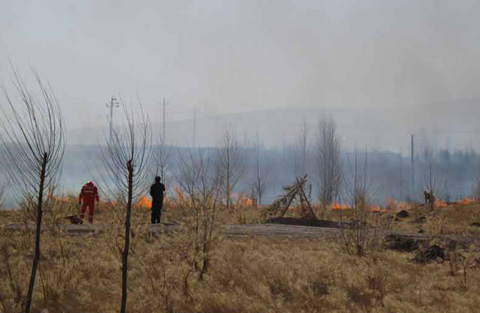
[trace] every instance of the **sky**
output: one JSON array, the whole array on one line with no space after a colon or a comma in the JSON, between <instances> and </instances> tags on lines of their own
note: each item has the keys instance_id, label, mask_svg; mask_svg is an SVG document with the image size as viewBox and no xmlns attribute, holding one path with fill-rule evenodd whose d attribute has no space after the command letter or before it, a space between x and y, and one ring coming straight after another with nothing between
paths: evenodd
<instances>
[{"instance_id":1,"label":"sky","mask_svg":"<svg viewBox=\"0 0 480 313\"><path fill-rule=\"evenodd\" d=\"M463 115L478 116L480 110L480 2L467 0L447 1L442 0L404 1L365 0L257 1L244 0L174 1L142 0L135 1L65 0L38 1L1 0L0 5L0 79L9 82L12 64L25 76L29 76L29 66L34 67L53 88L62 107L70 136L68 141L83 143L81 134L92 128L106 127L108 110L105 105L113 94L128 103L140 100L153 122L161 120L161 100L166 97L170 131L176 132L172 121L190 120L196 107L198 119L263 110L274 111L287 108L338 109L353 115L357 112L375 112L385 125L392 122L401 129L403 124L394 120L397 112L403 112L401 118L409 121L403 133L443 128L435 120L460 119ZM447 128L446 132L477 134L476 118L469 118ZM280 137L264 139L280 142ZM247 123L239 128L252 127Z\"/></svg>"}]
</instances>

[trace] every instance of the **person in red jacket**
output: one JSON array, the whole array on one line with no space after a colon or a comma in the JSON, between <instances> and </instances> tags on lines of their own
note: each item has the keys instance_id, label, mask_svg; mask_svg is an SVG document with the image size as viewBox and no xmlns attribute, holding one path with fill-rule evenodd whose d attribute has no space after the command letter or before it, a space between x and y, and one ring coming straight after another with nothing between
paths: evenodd
<instances>
[{"instance_id":1,"label":"person in red jacket","mask_svg":"<svg viewBox=\"0 0 480 313\"><path fill-rule=\"evenodd\" d=\"M88 207L89 211L89 222L93 224L93 220L95 205L95 199L98 203L99 200L98 191L96 186L90 181L89 180L82 188L79 197L79 204L82 204L82 200L83 200L83 204L81 208L81 214L80 216L82 220L84 218L87 207Z\"/></svg>"}]
</instances>

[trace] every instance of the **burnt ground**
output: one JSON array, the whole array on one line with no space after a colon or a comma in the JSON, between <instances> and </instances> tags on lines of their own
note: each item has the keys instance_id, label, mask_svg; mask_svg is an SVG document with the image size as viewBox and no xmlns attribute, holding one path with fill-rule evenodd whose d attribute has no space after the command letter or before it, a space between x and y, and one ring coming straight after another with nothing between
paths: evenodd
<instances>
[{"instance_id":1,"label":"burnt ground","mask_svg":"<svg viewBox=\"0 0 480 313\"><path fill-rule=\"evenodd\" d=\"M223 235L228 238L243 238L256 237L286 239L336 239L341 238L343 226L347 225L346 229L348 229L348 224L343 225L335 222L317 221L319 223L314 226L292 225L271 223L267 224L232 224L220 226ZM471 237L456 235L447 235L435 236L424 233L411 233L393 232L385 230L378 230L370 229L371 234L385 239L394 250L400 244L398 251L404 249L405 245L415 247L427 244L434 239L438 239L444 242L449 248L460 247L468 248L471 244L480 247L480 237ZM55 226L69 234L76 235L89 234L101 232L109 230L120 226L109 224L85 224L81 225L67 224L63 224ZM178 226L172 223L152 225L146 224L136 227L153 233L170 233L179 230ZM33 231L35 225L31 224L27 225L23 224L11 224L3 226L4 230L18 231L24 230L28 228ZM48 225L44 230L48 230Z\"/></svg>"}]
</instances>

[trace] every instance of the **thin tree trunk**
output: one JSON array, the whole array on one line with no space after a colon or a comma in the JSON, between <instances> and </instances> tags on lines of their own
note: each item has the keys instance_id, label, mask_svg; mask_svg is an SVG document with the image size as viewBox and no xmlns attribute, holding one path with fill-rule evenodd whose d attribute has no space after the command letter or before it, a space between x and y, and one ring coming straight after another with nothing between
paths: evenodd
<instances>
[{"instance_id":1,"label":"thin tree trunk","mask_svg":"<svg viewBox=\"0 0 480 313\"><path fill-rule=\"evenodd\" d=\"M127 207L125 225L125 243L124 250L122 256L122 295L121 308L120 312L125 313L126 309L128 280L128 258L130 239L130 232L131 222L130 224L131 216L132 205L133 185L133 169L132 160L127 161L128 177L128 186Z\"/></svg>"},{"instance_id":2,"label":"thin tree trunk","mask_svg":"<svg viewBox=\"0 0 480 313\"><path fill-rule=\"evenodd\" d=\"M45 181L45 176L47 161L47 153L44 153L42 161L40 177L40 182L37 201L37 214L36 235L34 255L28 291L25 307L25 313L29 313L30 312L37 270L40 259L40 242L41 230L43 211L43 192Z\"/></svg>"}]
</instances>

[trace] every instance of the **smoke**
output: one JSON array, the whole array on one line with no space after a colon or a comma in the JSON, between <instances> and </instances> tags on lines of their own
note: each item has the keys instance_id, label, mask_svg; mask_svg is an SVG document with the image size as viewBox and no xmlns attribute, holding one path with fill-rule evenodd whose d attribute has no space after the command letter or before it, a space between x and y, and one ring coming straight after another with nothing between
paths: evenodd
<instances>
[{"instance_id":1,"label":"smoke","mask_svg":"<svg viewBox=\"0 0 480 313\"><path fill-rule=\"evenodd\" d=\"M48 4L8 0L0 2L0 77L8 82L9 58L22 73L31 63L54 88L66 120L69 144L95 145L107 127L108 109L104 106L113 94L128 102L140 99L158 134L161 129L162 110L158 102L167 97L167 131L169 145L193 145L193 111L197 107L196 145L213 146L218 144L218 133L225 125L232 124L241 138L253 138L258 131L267 148L280 150L291 143L300 122L304 119L313 127L322 113L331 113L337 121L343 149L348 151L366 144L372 149L407 154L410 134L415 134L419 148L431 146L437 150L479 148L478 137L480 126L476 118L480 113L480 60L479 56L480 3L474 0L442 1L325 0L321 1L227 1L215 0L206 2L141 0L136 2L120 1L74 1L53 0Z\"/></svg>"},{"instance_id":2,"label":"smoke","mask_svg":"<svg viewBox=\"0 0 480 313\"><path fill-rule=\"evenodd\" d=\"M147 111L158 117L158 102L165 96L171 103L170 118L185 119L191 117L194 106L203 107L198 118L266 109L293 107L320 107L371 108L387 110L410 111L403 118L412 124L423 123L425 127L441 126L435 119L456 110L456 103L469 99L477 103L480 96L476 83L480 77L479 44L478 40L480 4L476 1L335 1L331 0L293 2L284 0L272 2L253 1L163 2L148 0L137 2L82 1L82 2L57 1L49 5L5 1L0 4L2 35L0 42L0 72L11 56L16 64L32 63L53 85L64 108L68 124L75 129L90 128L106 122L107 111L104 104L112 94L121 95L128 101L140 94ZM470 107L469 114L479 114L479 106Z\"/></svg>"}]
</instances>

